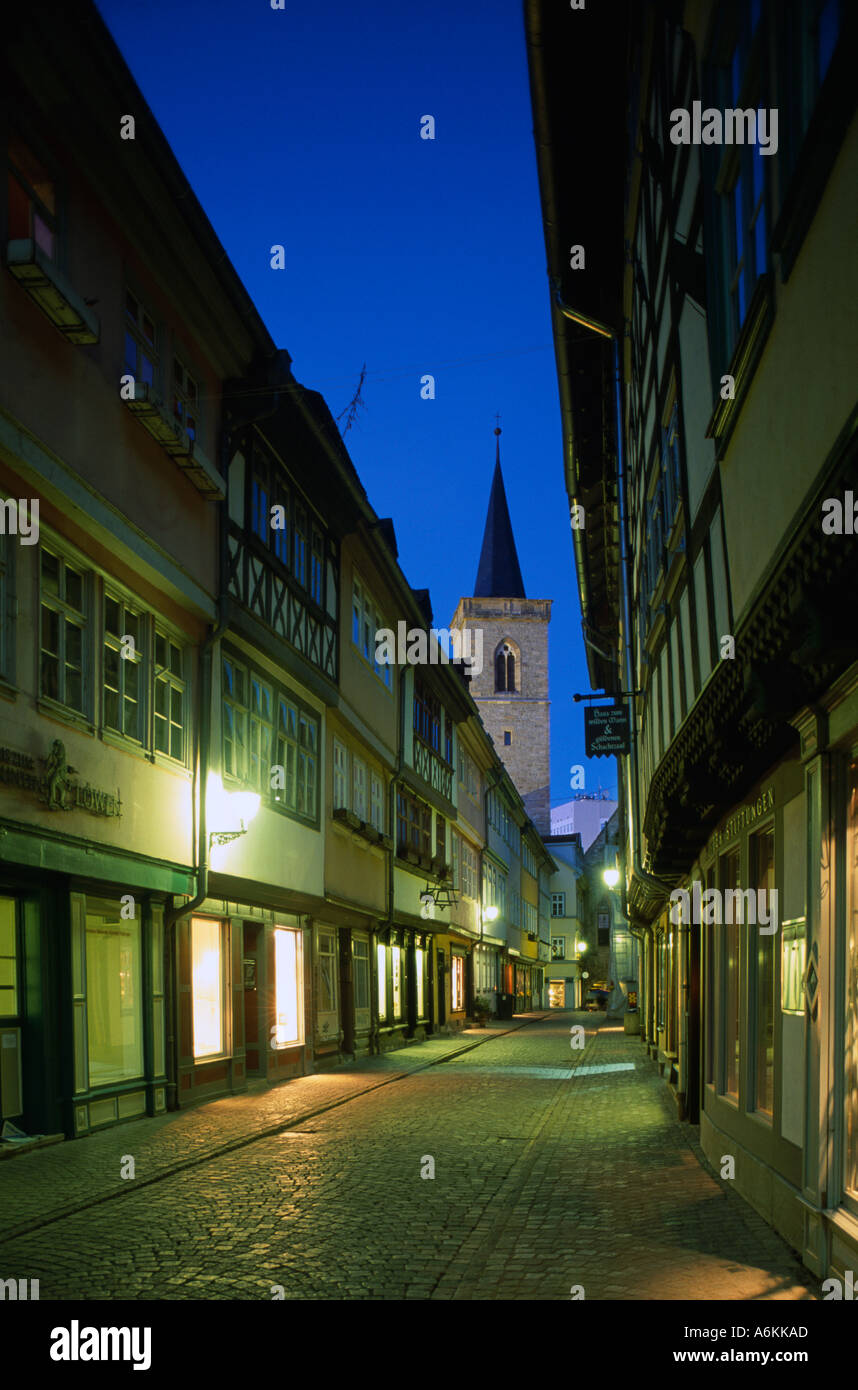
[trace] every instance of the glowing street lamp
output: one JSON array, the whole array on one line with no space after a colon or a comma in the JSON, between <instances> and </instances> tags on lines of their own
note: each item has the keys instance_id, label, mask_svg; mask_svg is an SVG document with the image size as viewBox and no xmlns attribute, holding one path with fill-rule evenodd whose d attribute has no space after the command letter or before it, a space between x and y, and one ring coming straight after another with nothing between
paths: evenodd
<instances>
[{"instance_id":1,"label":"glowing street lamp","mask_svg":"<svg viewBox=\"0 0 858 1390\"><path fill-rule=\"evenodd\" d=\"M619 870L615 867L608 867L603 872L603 879L605 883L610 889L614 889L618 885L620 877Z\"/></svg>"},{"instance_id":2,"label":"glowing street lamp","mask_svg":"<svg viewBox=\"0 0 858 1390\"><path fill-rule=\"evenodd\" d=\"M492 922L498 919L499 914L499 910L497 906L489 906L484 909L482 915L484 922Z\"/></svg>"}]
</instances>

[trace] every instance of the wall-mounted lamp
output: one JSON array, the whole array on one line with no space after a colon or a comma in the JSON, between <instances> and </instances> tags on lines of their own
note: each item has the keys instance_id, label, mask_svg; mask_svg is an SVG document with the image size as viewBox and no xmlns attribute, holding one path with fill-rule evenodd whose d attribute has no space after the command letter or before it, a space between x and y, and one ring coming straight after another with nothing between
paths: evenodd
<instances>
[{"instance_id":1,"label":"wall-mounted lamp","mask_svg":"<svg viewBox=\"0 0 858 1390\"><path fill-rule=\"evenodd\" d=\"M618 885L620 877L619 871L614 867L608 867L603 872L603 879L606 885L611 889L615 888Z\"/></svg>"},{"instance_id":2,"label":"wall-mounted lamp","mask_svg":"<svg viewBox=\"0 0 858 1390\"><path fill-rule=\"evenodd\" d=\"M249 823L259 811L261 800L259 793L245 792L229 792L224 788L222 780L218 774L210 773L208 782L206 810L207 822L229 826L233 828L209 832L209 846L222 846L246 834Z\"/></svg>"}]
</instances>

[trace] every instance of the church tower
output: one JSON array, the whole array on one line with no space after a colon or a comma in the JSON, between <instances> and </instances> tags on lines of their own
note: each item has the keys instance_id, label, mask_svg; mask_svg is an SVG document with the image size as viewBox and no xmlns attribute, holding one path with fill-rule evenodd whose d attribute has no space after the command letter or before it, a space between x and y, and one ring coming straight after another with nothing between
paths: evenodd
<instances>
[{"instance_id":1,"label":"church tower","mask_svg":"<svg viewBox=\"0 0 858 1390\"><path fill-rule=\"evenodd\" d=\"M460 599L449 629L482 631L483 669L471 678L470 689L484 723L536 827L544 835L550 834L550 706L548 687L548 626L550 619L551 599L526 599L500 466L499 445L500 428L496 428L496 459L474 595ZM476 650L472 636L470 650Z\"/></svg>"}]
</instances>

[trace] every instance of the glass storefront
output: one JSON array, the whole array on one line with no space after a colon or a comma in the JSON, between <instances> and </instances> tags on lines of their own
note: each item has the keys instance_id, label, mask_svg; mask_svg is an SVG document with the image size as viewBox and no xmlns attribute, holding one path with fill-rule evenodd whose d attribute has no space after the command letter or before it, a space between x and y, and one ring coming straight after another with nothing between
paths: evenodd
<instances>
[{"instance_id":1,"label":"glass storefront","mask_svg":"<svg viewBox=\"0 0 858 1390\"><path fill-rule=\"evenodd\" d=\"M217 920L202 918L193 918L191 940L192 948L192 992L193 1054L195 1059L222 1055L224 1049L223 924Z\"/></svg>"},{"instance_id":2,"label":"glass storefront","mask_svg":"<svg viewBox=\"0 0 858 1390\"><path fill-rule=\"evenodd\" d=\"M85 939L87 1036L90 1085L94 1087L140 1077L144 1072L142 1002L142 953L141 924L138 917L125 918L126 904L87 897Z\"/></svg>"},{"instance_id":3,"label":"glass storefront","mask_svg":"<svg viewBox=\"0 0 858 1390\"><path fill-rule=\"evenodd\" d=\"M299 934L292 929L276 928L274 934L275 958L275 1044L279 1049L302 1041L301 1002L301 976L300 957L301 953Z\"/></svg>"}]
</instances>

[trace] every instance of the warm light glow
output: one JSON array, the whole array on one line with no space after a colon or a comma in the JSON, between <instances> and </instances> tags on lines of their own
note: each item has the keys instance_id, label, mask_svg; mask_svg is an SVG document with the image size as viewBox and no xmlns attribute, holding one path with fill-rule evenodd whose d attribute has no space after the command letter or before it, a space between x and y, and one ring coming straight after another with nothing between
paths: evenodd
<instances>
[{"instance_id":1,"label":"warm light glow","mask_svg":"<svg viewBox=\"0 0 858 1390\"><path fill-rule=\"evenodd\" d=\"M615 888L619 882L620 874L616 868L608 868L603 871L603 880L609 888Z\"/></svg>"},{"instance_id":2,"label":"warm light glow","mask_svg":"<svg viewBox=\"0 0 858 1390\"><path fill-rule=\"evenodd\" d=\"M221 923L216 920L195 918L192 922L192 988L193 1052L195 1058L219 1055L223 1050L223 1020L221 944L222 932Z\"/></svg>"},{"instance_id":3,"label":"warm light glow","mask_svg":"<svg viewBox=\"0 0 858 1390\"><path fill-rule=\"evenodd\" d=\"M489 906L484 909L483 914L483 920L487 922L493 922L499 917L499 910L497 906Z\"/></svg>"},{"instance_id":4,"label":"warm light glow","mask_svg":"<svg viewBox=\"0 0 858 1390\"><path fill-rule=\"evenodd\" d=\"M274 1038L275 1047L282 1048L300 1040L299 1006L299 978L297 933L291 930L279 928L274 931L275 957L275 998L276 1020Z\"/></svg>"},{"instance_id":5,"label":"warm light glow","mask_svg":"<svg viewBox=\"0 0 858 1390\"><path fill-rule=\"evenodd\" d=\"M416 958L416 983L417 1015L418 1019L424 1017L424 950L418 947L415 952Z\"/></svg>"},{"instance_id":6,"label":"warm light glow","mask_svg":"<svg viewBox=\"0 0 858 1390\"><path fill-rule=\"evenodd\" d=\"M576 950L578 954L582 954L586 952L588 948L588 943L584 940L580 940L576 942Z\"/></svg>"},{"instance_id":7,"label":"warm light glow","mask_svg":"<svg viewBox=\"0 0 858 1390\"><path fill-rule=\"evenodd\" d=\"M378 1006L379 1018L384 1019L387 1013L386 990L386 948L383 943L378 943L377 949Z\"/></svg>"},{"instance_id":8,"label":"warm light glow","mask_svg":"<svg viewBox=\"0 0 858 1390\"><path fill-rule=\"evenodd\" d=\"M231 792L224 787L222 779L218 773L210 771L207 782L206 815L209 833L224 833L239 831L247 826L260 810L261 798L257 792Z\"/></svg>"}]
</instances>

